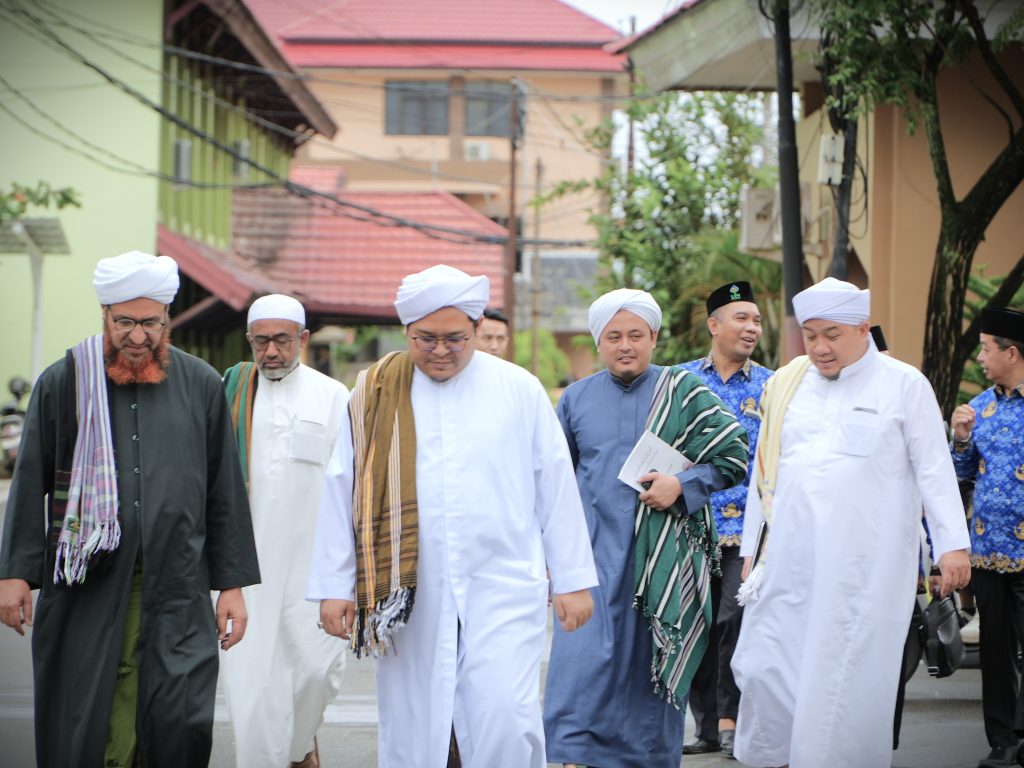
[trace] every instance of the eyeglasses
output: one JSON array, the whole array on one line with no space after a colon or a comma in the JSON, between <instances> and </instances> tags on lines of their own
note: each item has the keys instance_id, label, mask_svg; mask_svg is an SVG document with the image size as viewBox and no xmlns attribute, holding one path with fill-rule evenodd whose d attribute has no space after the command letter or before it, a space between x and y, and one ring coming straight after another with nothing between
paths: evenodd
<instances>
[{"instance_id":1,"label":"eyeglasses","mask_svg":"<svg viewBox=\"0 0 1024 768\"><path fill-rule=\"evenodd\" d=\"M161 333L167 323L159 320L151 319L141 320L141 321L126 317L122 317L113 319L113 325L117 331L128 334L132 332L137 325L140 325L145 333L151 335Z\"/></svg>"},{"instance_id":2,"label":"eyeglasses","mask_svg":"<svg viewBox=\"0 0 1024 768\"><path fill-rule=\"evenodd\" d=\"M276 348L283 351L290 349L295 340L294 336L282 333L273 336L259 335L249 337L249 341L254 348L260 351L266 350L272 341Z\"/></svg>"},{"instance_id":3,"label":"eyeglasses","mask_svg":"<svg viewBox=\"0 0 1024 768\"><path fill-rule=\"evenodd\" d=\"M468 337L452 336L439 337L427 335L411 337L415 343L418 349L424 352L430 352L434 350L439 343L443 343L447 351L457 354L462 351L469 339Z\"/></svg>"}]
</instances>

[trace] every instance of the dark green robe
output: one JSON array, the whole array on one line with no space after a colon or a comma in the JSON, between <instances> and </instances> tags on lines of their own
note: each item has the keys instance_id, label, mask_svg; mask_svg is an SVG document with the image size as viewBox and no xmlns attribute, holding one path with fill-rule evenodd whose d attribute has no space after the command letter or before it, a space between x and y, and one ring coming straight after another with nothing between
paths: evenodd
<instances>
[{"instance_id":1,"label":"dark green robe","mask_svg":"<svg viewBox=\"0 0 1024 768\"><path fill-rule=\"evenodd\" d=\"M108 386L117 467L122 542L103 570L90 570L84 583L70 588L54 586L53 576L56 535L48 536L52 510L43 500L53 487L59 427L59 402L66 392L65 377L73 374L62 360L49 367L38 380L29 405L17 468L10 490L0 552L0 578L20 578L41 589L34 614L33 651L37 764L57 768L101 768L133 571L137 561L142 569L142 612L138 650L139 680L137 717L138 757L141 766L207 766L210 754L218 664L218 641L210 591L251 585L260 581L248 503L221 379L210 365L171 347L167 380L157 385Z\"/></svg>"}]
</instances>

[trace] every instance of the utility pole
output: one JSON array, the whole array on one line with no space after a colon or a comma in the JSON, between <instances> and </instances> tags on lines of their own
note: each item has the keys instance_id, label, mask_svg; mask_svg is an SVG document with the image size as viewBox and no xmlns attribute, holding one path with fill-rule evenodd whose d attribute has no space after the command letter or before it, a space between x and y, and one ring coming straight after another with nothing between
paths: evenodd
<instances>
[{"instance_id":1,"label":"utility pole","mask_svg":"<svg viewBox=\"0 0 1024 768\"><path fill-rule=\"evenodd\" d=\"M632 177L635 161L635 127L632 111L636 80L635 67L631 58L627 58L627 67L629 78L628 82L627 129L626 178L625 191L627 200L631 200L633 193L633 181ZM624 255L623 272L623 286L629 288L633 287L633 267L629 260L628 255ZM634 35L636 31L636 16L632 14L629 18L630 24L630 36Z\"/></svg>"},{"instance_id":2,"label":"utility pole","mask_svg":"<svg viewBox=\"0 0 1024 768\"><path fill-rule=\"evenodd\" d=\"M798 165L792 95L793 83L789 0L775 0L773 12L775 30L779 137L780 197L783 246L783 286L784 290L783 351L787 361L797 355L802 346L800 330L794 315L792 299L803 287L803 271L802 230Z\"/></svg>"},{"instance_id":3,"label":"utility pole","mask_svg":"<svg viewBox=\"0 0 1024 768\"><path fill-rule=\"evenodd\" d=\"M534 204L534 238L537 242L534 245L531 270L531 341L530 372L536 375L538 366L539 348L539 334L540 312L539 303L541 277L540 230L541 213L539 204ZM535 197L539 197L542 191L543 161L538 157L535 164Z\"/></svg>"},{"instance_id":4,"label":"utility pole","mask_svg":"<svg viewBox=\"0 0 1024 768\"><path fill-rule=\"evenodd\" d=\"M510 155L508 195L509 199L506 249L503 291L504 295L504 311L508 319L509 343L505 357L512 362L515 358L515 282L517 242L517 219L516 198L518 146L522 133L522 127L519 113L521 95L519 81L512 79L509 106L509 127Z\"/></svg>"}]
</instances>

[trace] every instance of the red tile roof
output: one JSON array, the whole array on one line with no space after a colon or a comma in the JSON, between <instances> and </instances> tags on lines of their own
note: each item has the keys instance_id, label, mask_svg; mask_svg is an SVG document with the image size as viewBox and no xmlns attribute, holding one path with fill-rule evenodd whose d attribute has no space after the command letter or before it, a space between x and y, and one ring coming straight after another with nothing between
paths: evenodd
<instances>
[{"instance_id":1,"label":"red tile roof","mask_svg":"<svg viewBox=\"0 0 1024 768\"><path fill-rule=\"evenodd\" d=\"M397 41L531 43L601 45L621 36L615 29L557 0L519 0L512 2L488 0L245 0L251 10L270 31L285 40L315 40L380 42Z\"/></svg>"},{"instance_id":2,"label":"red tile roof","mask_svg":"<svg viewBox=\"0 0 1024 768\"><path fill-rule=\"evenodd\" d=\"M397 318L392 303L402 276L442 262L474 274L486 274L491 280L490 305L503 306L503 245L477 242L462 244L434 238L412 228L376 224L357 210L341 216L337 204L315 198L305 199L284 190L235 190L233 247L230 253L221 252L160 227L158 252L175 257L184 273L238 312L258 295L280 291L300 297L310 313L357 320L393 321ZM507 232L445 191L420 193L344 193L344 200L403 218L500 237ZM326 172L301 170L294 175L302 184L326 190L333 188L338 170Z\"/></svg>"},{"instance_id":3,"label":"red tile roof","mask_svg":"<svg viewBox=\"0 0 1024 768\"><path fill-rule=\"evenodd\" d=\"M557 0L519 0L515 3L484 0L338 0L320 3L310 0L246 0L253 13L281 42L283 50L294 66L305 67L380 68L452 68L622 72L625 60L602 47L622 37L615 29Z\"/></svg>"}]
</instances>

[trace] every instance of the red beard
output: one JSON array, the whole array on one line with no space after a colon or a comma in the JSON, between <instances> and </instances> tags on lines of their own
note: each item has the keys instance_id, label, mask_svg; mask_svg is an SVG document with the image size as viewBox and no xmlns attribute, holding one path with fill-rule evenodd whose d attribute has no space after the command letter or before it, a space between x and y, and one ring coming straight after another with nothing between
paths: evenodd
<instances>
[{"instance_id":1,"label":"red beard","mask_svg":"<svg viewBox=\"0 0 1024 768\"><path fill-rule=\"evenodd\" d=\"M169 360L170 331L164 333L156 347L151 350L149 355L140 360L134 360L122 350L115 349L106 333L104 333L104 357L107 376L117 385L136 384L156 384L165 380L167 375L166 370Z\"/></svg>"}]
</instances>

